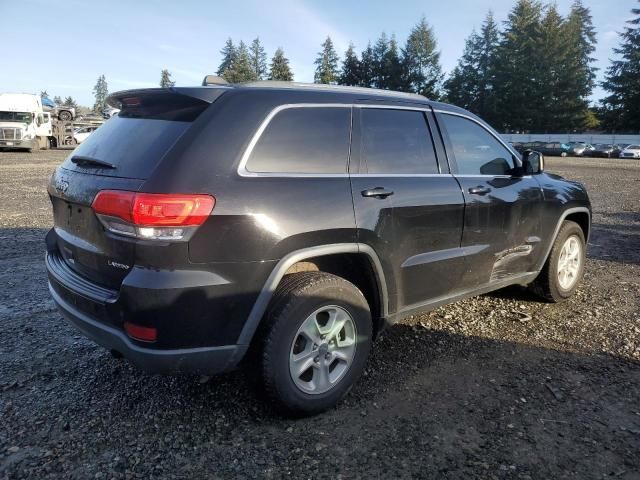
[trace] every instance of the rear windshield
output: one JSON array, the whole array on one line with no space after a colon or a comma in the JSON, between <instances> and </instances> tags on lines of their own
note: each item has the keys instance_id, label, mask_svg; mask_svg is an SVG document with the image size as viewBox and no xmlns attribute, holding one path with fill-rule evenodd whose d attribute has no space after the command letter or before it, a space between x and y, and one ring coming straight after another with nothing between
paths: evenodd
<instances>
[{"instance_id":1,"label":"rear windshield","mask_svg":"<svg viewBox=\"0 0 640 480\"><path fill-rule=\"evenodd\" d=\"M125 106L119 114L111 118L86 138L63 163L62 168L108 176L143 179L147 179L163 157L191 125L201 112L210 105L206 102L179 95L166 95L162 98L145 97L133 99L130 108ZM99 163L93 164L89 162L74 162L74 157L93 160L109 164L115 168L102 168Z\"/></svg>"}]
</instances>

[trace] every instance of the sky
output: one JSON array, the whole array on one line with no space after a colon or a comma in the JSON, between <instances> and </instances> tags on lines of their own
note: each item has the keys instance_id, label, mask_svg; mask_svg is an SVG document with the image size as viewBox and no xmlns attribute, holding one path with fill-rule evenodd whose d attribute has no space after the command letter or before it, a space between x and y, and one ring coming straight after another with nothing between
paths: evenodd
<instances>
[{"instance_id":1,"label":"sky","mask_svg":"<svg viewBox=\"0 0 640 480\"><path fill-rule=\"evenodd\" d=\"M290 61L296 81L313 82L314 60L326 36L330 35L341 57L352 40L359 52L370 41L375 42L382 31L395 35L402 46L411 29L423 14L434 29L441 54L441 63L446 74L453 69L462 53L465 39L473 29L479 28L488 10L493 10L497 22L505 21L516 0L369 0L365 2L338 0L224 0L103 0L99 2L87 0L24 0L18 1L0 0L0 43L4 45L0 67L0 92L39 92L45 89L50 95L71 96L82 105L93 106L92 89L99 75L104 74L110 91L158 86L161 69L167 68L178 86L199 85L205 74L215 74L221 58L220 51L228 37L247 43L259 35L270 59L277 47L282 47ZM637 0L583 0L584 5L590 8L597 32L598 44L594 55L600 81L616 46L631 9L638 6ZM554 0L562 15L568 13L572 0ZM596 87L591 100L601 99L605 92Z\"/></svg>"}]
</instances>

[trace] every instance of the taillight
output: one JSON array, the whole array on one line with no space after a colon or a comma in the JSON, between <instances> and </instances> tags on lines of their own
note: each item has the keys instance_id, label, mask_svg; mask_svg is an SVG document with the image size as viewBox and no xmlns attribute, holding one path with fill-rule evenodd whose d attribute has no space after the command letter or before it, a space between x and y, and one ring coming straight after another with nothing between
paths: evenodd
<instances>
[{"instance_id":1,"label":"taillight","mask_svg":"<svg viewBox=\"0 0 640 480\"><path fill-rule=\"evenodd\" d=\"M101 222L109 231L124 235L147 239L168 240L187 240L195 229L202 224L211 213L215 204L215 198L209 195L171 194L155 194L113 190L105 190L98 193L93 202L92 207Z\"/></svg>"}]
</instances>

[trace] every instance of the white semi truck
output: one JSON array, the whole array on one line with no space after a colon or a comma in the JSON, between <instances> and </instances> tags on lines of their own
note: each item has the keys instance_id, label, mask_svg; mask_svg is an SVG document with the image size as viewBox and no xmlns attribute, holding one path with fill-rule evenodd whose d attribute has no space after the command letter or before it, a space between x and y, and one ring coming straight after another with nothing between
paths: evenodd
<instances>
[{"instance_id":1,"label":"white semi truck","mask_svg":"<svg viewBox=\"0 0 640 480\"><path fill-rule=\"evenodd\" d=\"M22 93L0 93L0 149L7 148L25 149L29 151L36 151L40 149L48 149L53 138L53 127L50 113L43 110L41 99L38 95Z\"/></svg>"},{"instance_id":2,"label":"white semi truck","mask_svg":"<svg viewBox=\"0 0 640 480\"><path fill-rule=\"evenodd\" d=\"M58 110L45 111L50 107L46 106L44 110L40 95L21 93L0 93L0 149L23 149L32 152L42 149L57 148L72 148L79 143L91 132L97 129L105 121L102 119L89 119L70 121ZM75 110L72 109L71 119L75 118Z\"/></svg>"}]
</instances>

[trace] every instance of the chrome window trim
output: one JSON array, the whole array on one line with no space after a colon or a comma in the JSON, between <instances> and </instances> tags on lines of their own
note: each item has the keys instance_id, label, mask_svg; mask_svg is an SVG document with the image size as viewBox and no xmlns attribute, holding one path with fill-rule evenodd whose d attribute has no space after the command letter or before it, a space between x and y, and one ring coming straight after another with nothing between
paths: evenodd
<instances>
[{"instance_id":1,"label":"chrome window trim","mask_svg":"<svg viewBox=\"0 0 640 480\"><path fill-rule=\"evenodd\" d=\"M493 137L501 144L511 153L517 164L517 166L522 166L520 155L517 151L510 146L501 138L495 134L490 130L481 122L474 118L468 115L462 113L449 111L438 109L434 109L434 112L442 114L452 115L462 117L471 121L478 125ZM493 176L491 175L482 175L485 176ZM461 176L460 174L455 176Z\"/></svg>"},{"instance_id":2,"label":"chrome window trim","mask_svg":"<svg viewBox=\"0 0 640 480\"><path fill-rule=\"evenodd\" d=\"M265 118L256 131L244 152L237 169L238 175L242 177L280 177L325 178L343 178L349 176L348 172L340 173L316 173L260 172L254 172L247 169L246 165L251 154L257 143L271 121L277 114L284 110L296 108L352 108L352 104L336 103L298 103L296 104L285 104L275 107Z\"/></svg>"},{"instance_id":3,"label":"chrome window trim","mask_svg":"<svg viewBox=\"0 0 640 480\"><path fill-rule=\"evenodd\" d=\"M373 177L382 178L412 177L412 178L421 177L450 177L454 176L450 173L444 173L422 174L414 174L406 173L402 174L368 173L355 173L350 175L351 177L356 178L369 178Z\"/></svg>"}]
</instances>

